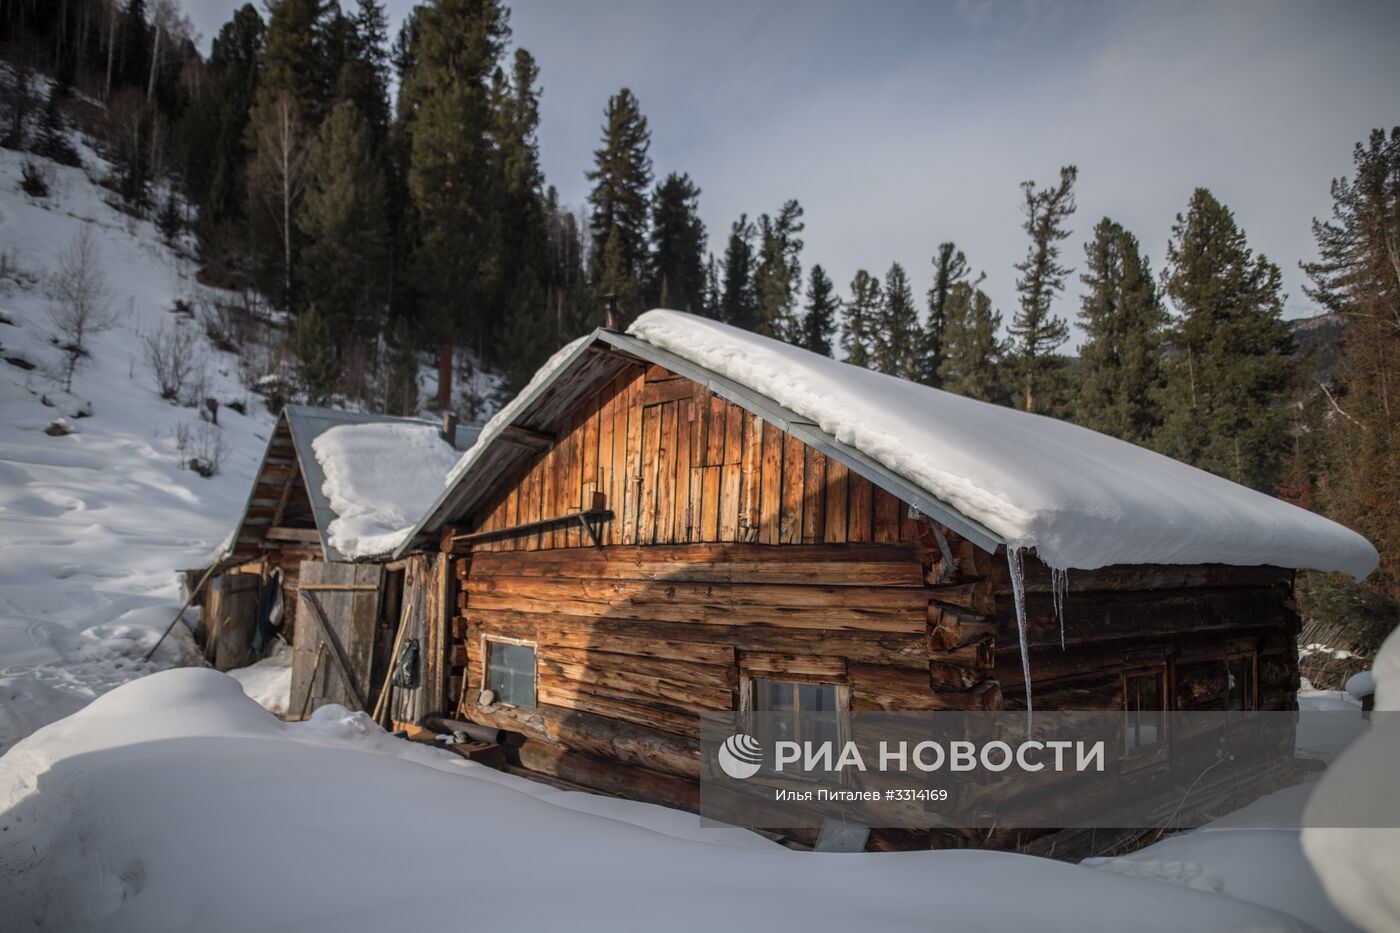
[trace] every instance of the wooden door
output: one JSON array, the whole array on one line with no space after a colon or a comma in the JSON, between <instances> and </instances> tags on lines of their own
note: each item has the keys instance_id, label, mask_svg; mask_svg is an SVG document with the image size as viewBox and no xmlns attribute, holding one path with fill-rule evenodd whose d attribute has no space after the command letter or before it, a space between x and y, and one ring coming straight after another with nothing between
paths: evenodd
<instances>
[{"instance_id":1,"label":"wooden door","mask_svg":"<svg viewBox=\"0 0 1400 933\"><path fill-rule=\"evenodd\" d=\"M438 554L420 554L411 558L406 571L403 598L403 644L415 639L418 650L418 684L412 689L390 686L389 719L400 724L418 724L426 716L442 713L447 710L445 677L450 664L450 641L446 635L448 619L445 569L450 562ZM396 659L390 659L391 667Z\"/></svg>"},{"instance_id":2,"label":"wooden door","mask_svg":"<svg viewBox=\"0 0 1400 933\"><path fill-rule=\"evenodd\" d=\"M301 563L297 594L299 617L294 642L290 719L299 717L305 707L306 715L327 703L338 703L352 710L364 710L372 702L376 686L370 682L384 576L383 565L308 560ZM319 649L320 664L315 663Z\"/></svg>"}]
</instances>

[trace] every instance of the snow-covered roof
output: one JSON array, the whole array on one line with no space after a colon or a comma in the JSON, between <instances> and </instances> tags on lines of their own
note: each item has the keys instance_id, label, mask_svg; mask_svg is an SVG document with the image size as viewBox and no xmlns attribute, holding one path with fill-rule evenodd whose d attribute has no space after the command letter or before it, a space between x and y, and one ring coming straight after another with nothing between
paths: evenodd
<instances>
[{"instance_id":1,"label":"snow-covered roof","mask_svg":"<svg viewBox=\"0 0 1400 933\"><path fill-rule=\"evenodd\" d=\"M288 429L325 559L335 561L352 560L392 551L441 488L445 476L464 452L476 442L480 429L458 425L452 446L443 442L439 424L415 419L296 405L285 406L280 423ZM252 493L239 526L247 525L254 500ZM269 440L269 458L277 441L276 433Z\"/></svg>"},{"instance_id":2,"label":"snow-covered roof","mask_svg":"<svg viewBox=\"0 0 1400 933\"><path fill-rule=\"evenodd\" d=\"M669 310L654 310L640 316L625 335L601 330L559 352L521 395L485 428L478 443L451 472L447 488L414 533L438 527L472 500L460 488L467 475L490 469L492 443L505 427L557 402L562 376L595 364L586 350L600 342L679 372L844 461L867 478L986 547L1032 548L1051 567L1086 569L1125 563L1269 565L1345 572L1362 579L1378 564L1378 553L1364 537L1328 519L1156 453L1073 424L967 398L853 366L711 320Z\"/></svg>"}]
</instances>

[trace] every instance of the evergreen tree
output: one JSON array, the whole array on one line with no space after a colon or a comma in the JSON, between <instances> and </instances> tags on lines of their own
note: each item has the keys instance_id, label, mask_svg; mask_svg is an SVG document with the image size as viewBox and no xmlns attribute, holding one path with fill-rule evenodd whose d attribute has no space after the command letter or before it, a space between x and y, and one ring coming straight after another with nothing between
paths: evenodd
<instances>
[{"instance_id":1,"label":"evergreen tree","mask_svg":"<svg viewBox=\"0 0 1400 933\"><path fill-rule=\"evenodd\" d=\"M387 352L386 364L383 370L383 410L387 415L410 416L417 414L419 401L417 380L419 367L417 349L406 321L398 320L386 335Z\"/></svg>"},{"instance_id":2,"label":"evergreen tree","mask_svg":"<svg viewBox=\"0 0 1400 933\"><path fill-rule=\"evenodd\" d=\"M340 368L335 349L335 340L332 330L313 304L299 319L297 325L296 358L298 382L308 404L318 406L328 404L336 390Z\"/></svg>"},{"instance_id":3,"label":"evergreen tree","mask_svg":"<svg viewBox=\"0 0 1400 933\"><path fill-rule=\"evenodd\" d=\"M753 278L753 289L756 306L756 318L753 329L760 334L792 343L800 342L801 333L795 313L801 278L800 253L804 242L797 237L804 229L803 210L796 200L786 201L775 218L763 214L758 223L759 255Z\"/></svg>"},{"instance_id":4,"label":"evergreen tree","mask_svg":"<svg viewBox=\"0 0 1400 933\"><path fill-rule=\"evenodd\" d=\"M914 375L919 361L919 351L922 337L917 310L907 276L901 265L895 261L888 271L885 279L883 299L874 318L871 368L901 378L909 378Z\"/></svg>"},{"instance_id":5,"label":"evergreen tree","mask_svg":"<svg viewBox=\"0 0 1400 933\"><path fill-rule=\"evenodd\" d=\"M1146 258L1141 254L1137 238L1107 217L1096 224L1093 240L1086 247L1086 273L1080 277L1087 288L1078 317L1087 339L1080 350L1079 421L1085 426L1143 446L1155 436L1161 421L1162 351L1166 318Z\"/></svg>"},{"instance_id":6,"label":"evergreen tree","mask_svg":"<svg viewBox=\"0 0 1400 933\"><path fill-rule=\"evenodd\" d=\"M650 135L646 119L641 113L637 98L625 87L607 104L601 148L594 151L594 168L585 174L593 186L588 198L592 211L590 225L594 249L590 268L596 299L602 308L605 296L615 296L620 319L615 323L622 328L641 310L643 276L645 272L649 190L653 176L649 153Z\"/></svg>"},{"instance_id":7,"label":"evergreen tree","mask_svg":"<svg viewBox=\"0 0 1400 933\"><path fill-rule=\"evenodd\" d=\"M800 345L807 350L827 356L832 356L832 338L841 301L834 293L834 285L821 266L817 264L812 267L808 286L805 313L802 320Z\"/></svg>"},{"instance_id":8,"label":"evergreen tree","mask_svg":"<svg viewBox=\"0 0 1400 933\"><path fill-rule=\"evenodd\" d=\"M452 404L453 344L474 336L479 346L492 328L488 303L497 290L500 187L492 142L496 123L491 80L509 34L506 11L494 0L437 0L419 7L412 47L413 68L405 72L400 93L400 112L409 141L408 183L419 233L413 256L416 287L429 331L438 344L438 407L446 410Z\"/></svg>"},{"instance_id":9,"label":"evergreen tree","mask_svg":"<svg viewBox=\"0 0 1400 933\"><path fill-rule=\"evenodd\" d=\"M732 225L723 263L724 275L719 307L719 318L727 323L748 330L756 330L757 314L753 286L753 245L754 227L744 214Z\"/></svg>"},{"instance_id":10,"label":"evergreen tree","mask_svg":"<svg viewBox=\"0 0 1400 933\"><path fill-rule=\"evenodd\" d=\"M559 345L588 331L590 327L588 316L590 301L583 265L584 250L580 235L582 227L576 214L560 207L555 189L551 185L546 194L546 210L549 227L549 291L548 306L553 344Z\"/></svg>"},{"instance_id":11,"label":"evergreen tree","mask_svg":"<svg viewBox=\"0 0 1400 933\"><path fill-rule=\"evenodd\" d=\"M652 198L651 251L644 301L648 307L665 307L699 314L704 312L706 277L704 259L707 235L705 227L698 214L699 189L686 174L672 173L658 185Z\"/></svg>"},{"instance_id":12,"label":"evergreen tree","mask_svg":"<svg viewBox=\"0 0 1400 933\"><path fill-rule=\"evenodd\" d=\"M924 329L922 355L916 377L923 384L935 387L940 385L940 372L943 356L943 332L945 327L947 297L953 285L966 279L969 269L963 252L956 249L954 242L942 242L933 260L935 272L934 281L927 295L929 317Z\"/></svg>"},{"instance_id":13,"label":"evergreen tree","mask_svg":"<svg viewBox=\"0 0 1400 933\"><path fill-rule=\"evenodd\" d=\"M1001 403L1006 399L1001 366L1007 347L997 336L1002 320L1001 314L993 310L991 300L982 289L964 279L951 285L946 297L943 354L939 376L941 385L946 391L983 401Z\"/></svg>"},{"instance_id":14,"label":"evergreen tree","mask_svg":"<svg viewBox=\"0 0 1400 933\"><path fill-rule=\"evenodd\" d=\"M1168 247L1165 289L1179 314L1168 335L1172 352L1166 359L1165 413L1157 444L1169 455L1262 491L1273 491L1279 479L1282 459L1289 449L1290 415L1285 405L1295 380L1291 338L1282 314L1281 276L1277 266L1250 250L1230 211L1203 188L1195 190L1185 215L1178 215Z\"/></svg>"},{"instance_id":15,"label":"evergreen tree","mask_svg":"<svg viewBox=\"0 0 1400 933\"><path fill-rule=\"evenodd\" d=\"M1396 405L1395 380L1400 364L1400 128L1376 129L1353 149L1353 176L1331 182L1331 218L1312 223L1320 259L1302 266L1310 279L1307 295L1341 318L1344 330L1339 373L1331 384L1318 379L1312 394L1321 413L1317 418L1319 497L1326 513L1368 537L1381 553L1380 567L1364 583L1367 589L1392 601L1390 613L1352 611L1349 615L1368 628L1374 642L1384 637L1383 620L1394 621L1394 604L1400 601L1400 405ZM1362 598L1347 588L1343 602L1359 607L1380 601Z\"/></svg>"},{"instance_id":16,"label":"evergreen tree","mask_svg":"<svg viewBox=\"0 0 1400 933\"><path fill-rule=\"evenodd\" d=\"M340 101L324 122L309 157L307 186L298 215L298 225L307 242L299 269L304 293L323 310L321 316L340 351L351 342L371 343L381 331L387 306L387 283L385 275L389 254L385 175L374 151L371 128L352 100Z\"/></svg>"},{"instance_id":17,"label":"evergreen tree","mask_svg":"<svg viewBox=\"0 0 1400 933\"><path fill-rule=\"evenodd\" d=\"M495 80L497 104L496 157L499 164L501 195L499 255L497 259L499 292L494 304L501 312L501 321L495 324L498 345L487 361L534 369L544 362L554 345L548 325L547 291L550 279L549 228L536 136L539 120L538 66L528 51L516 49L509 79L499 70ZM536 332L527 343L513 336L508 347L500 346L504 331L519 335L523 329Z\"/></svg>"},{"instance_id":18,"label":"evergreen tree","mask_svg":"<svg viewBox=\"0 0 1400 933\"><path fill-rule=\"evenodd\" d=\"M718 264L712 252L708 257L706 267L705 288L702 314L713 319L721 319L721 292L719 280Z\"/></svg>"},{"instance_id":19,"label":"evergreen tree","mask_svg":"<svg viewBox=\"0 0 1400 933\"><path fill-rule=\"evenodd\" d=\"M844 305L841 344L847 363L868 368L872 367L876 341L875 331L883 311L883 299L879 280L864 270L858 270L850 284L851 296Z\"/></svg>"},{"instance_id":20,"label":"evergreen tree","mask_svg":"<svg viewBox=\"0 0 1400 933\"><path fill-rule=\"evenodd\" d=\"M1038 191L1033 181L1023 182L1025 222L1023 226L1031 241L1025 260L1017 265L1020 306L1009 329L1014 341L1015 365L1024 388L1024 410L1035 411L1037 407L1036 390L1039 383L1047 381L1047 372L1056 365L1052 354L1069 337L1066 322L1051 313L1052 301L1063 288L1065 277L1072 269L1059 263L1059 242L1070 236L1066 224L1075 209L1073 189L1078 169L1072 165L1061 168L1059 184ZM1043 398L1039 407L1050 407Z\"/></svg>"},{"instance_id":21,"label":"evergreen tree","mask_svg":"<svg viewBox=\"0 0 1400 933\"><path fill-rule=\"evenodd\" d=\"M145 0L127 0L121 19L122 26L117 49L115 87L136 87L145 90L150 68L150 59L153 42L152 30L148 21Z\"/></svg>"}]
</instances>

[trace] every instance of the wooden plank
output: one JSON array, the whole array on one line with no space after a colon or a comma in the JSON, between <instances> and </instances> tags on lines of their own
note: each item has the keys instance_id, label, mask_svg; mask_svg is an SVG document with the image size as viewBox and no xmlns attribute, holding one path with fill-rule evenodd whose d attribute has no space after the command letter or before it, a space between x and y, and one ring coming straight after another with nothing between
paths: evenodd
<instances>
[{"instance_id":1,"label":"wooden plank","mask_svg":"<svg viewBox=\"0 0 1400 933\"><path fill-rule=\"evenodd\" d=\"M691 419L690 466L689 495L687 509L687 542L696 542L702 539L701 529L702 523L705 468L703 464L706 446L705 430L708 402L703 388L697 385L695 394L690 403L688 413Z\"/></svg>"},{"instance_id":2,"label":"wooden plank","mask_svg":"<svg viewBox=\"0 0 1400 933\"><path fill-rule=\"evenodd\" d=\"M265 530L263 537L269 541L294 542L313 544L320 544L320 536L318 530L314 528L307 529L271 526Z\"/></svg>"},{"instance_id":3,"label":"wooden plank","mask_svg":"<svg viewBox=\"0 0 1400 933\"><path fill-rule=\"evenodd\" d=\"M584 413L586 419L582 427L581 438L580 477L580 506L585 509L592 507L594 494L599 491L598 480L598 468L601 427L601 396L595 393L585 404ZM591 544L591 540L579 530L571 539L583 545Z\"/></svg>"},{"instance_id":4,"label":"wooden plank","mask_svg":"<svg viewBox=\"0 0 1400 933\"><path fill-rule=\"evenodd\" d=\"M613 521L615 513L606 509L585 509L520 525L500 527L492 530L452 536L450 540L454 547L480 547L484 552L499 551L503 548L491 546L500 540L523 538L545 529L571 528L585 536L580 522L605 523Z\"/></svg>"},{"instance_id":5,"label":"wooden plank","mask_svg":"<svg viewBox=\"0 0 1400 933\"><path fill-rule=\"evenodd\" d=\"M621 502L621 497L614 499L613 480L613 433L615 422L616 395L611 384L603 390L598 417L598 447L596 471L596 488L606 496L609 504L615 509ZM612 523L608 523L603 529L602 540L605 545L611 543Z\"/></svg>"},{"instance_id":6,"label":"wooden plank","mask_svg":"<svg viewBox=\"0 0 1400 933\"><path fill-rule=\"evenodd\" d=\"M675 454L673 510L669 540L676 543L687 543L691 538L691 530L693 523L691 516L691 445L693 432L692 403L688 395L676 402Z\"/></svg>"},{"instance_id":7,"label":"wooden plank","mask_svg":"<svg viewBox=\"0 0 1400 933\"><path fill-rule=\"evenodd\" d=\"M643 419L640 404L641 377L639 373L628 385L625 407L628 413L624 475L625 481L622 543L629 544L637 542L639 523L638 516L643 473L642 460L642 437Z\"/></svg>"},{"instance_id":8,"label":"wooden plank","mask_svg":"<svg viewBox=\"0 0 1400 933\"><path fill-rule=\"evenodd\" d=\"M877 542L896 542L900 540L901 525L900 502L896 497L882 488L876 487L874 491L874 519L873 540Z\"/></svg>"},{"instance_id":9,"label":"wooden plank","mask_svg":"<svg viewBox=\"0 0 1400 933\"><path fill-rule=\"evenodd\" d=\"M678 415L678 402L670 401L658 407L661 414L661 427L657 485L655 493L656 503L656 543L669 544L674 542L676 479L677 475Z\"/></svg>"},{"instance_id":10,"label":"wooden plank","mask_svg":"<svg viewBox=\"0 0 1400 933\"><path fill-rule=\"evenodd\" d=\"M663 409L656 407L639 409L642 421L642 482L638 521L637 542L644 544L654 544L656 540L656 500L660 478L662 422Z\"/></svg>"},{"instance_id":11,"label":"wooden plank","mask_svg":"<svg viewBox=\"0 0 1400 933\"><path fill-rule=\"evenodd\" d=\"M692 396L693 384L689 379L677 378L656 382L647 382L644 386L641 399L641 406L646 407L675 401Z\"/></svg>"},{"instance_id":12,"label":"wooden plank","mask_svg":"<svg viewBox=\"0 0 1400 933\"><path fill-rule=\"evenodd\" d=\"M767 545L778 545L781 539L782 483L784 440L785 434L776 426L764 421L758 421L761 428L761 477L760 481L758 542Z\"/></svg>"},{"instance_id":13,"label":"wooden plank","mask_svg":"<svg viewBox=\"0 0 1400 933\"><path fill-rule=\"evenodd\" d=\"M731 542L740 540L739 534L741 473L744 448L744 427L748 415L741 409L726 403L724 459L722 467L717 540Z\"/></svg>"},{"instance_id":14,"label":"wooden plank","mask_svg":"<svg viewBox=\"0 0 1400 933\"><path fill-rule=\"evenodd\" d=\"M803 520L802 541L807 544L819 543L825 541L825 510L826 458L822 452L804 445Z\"/></svg>"},{"instance_id":15,"label":"wooden plank","mask_svg":"<svg viewBox=\"0 0 1400 933\"><path fill-rule=\"evenodd\" d=\"M847 540L851 542L867 542L873 540L872 526L873 506L873 485L867 478L855 473L850 473L848 483L848 515Z\"/></svg>"},{"instance_id":16,"label":"wooden plank","mask_svg":"<svg viewBox=\"0 0 1400 933\"><path fill-rule=\"evenodd\" d=\"M478 595L537 600L559 599L605 603L626 603L634 607L669 606L808 608L819 611L835 607L842 614L856 613L873 617L885 614L910 615L910 624L925 626L929 590L918 587L888 587L861 585L781 584L758 582L711 583L667 580L662 582L629 580L561 579L532 574L512 575L484 573L469 580L467 588L475 606Z\"/></svg>"},{"instance_id":17,"label":"wooden plank","mask_svg":"<svg viewBox=\"0 0 1400 933\"><path fill-rule=\"evenodd\" d=\"M625 509L626 490L630 475L627 459L627 445L629 410L627 402L627 387L630 379L624 374L620 374L612 383L613 407L612 450L610 459L611 483L609 502L614 510ZM615 525L608 529L607 543L612 544L623 544L622 532L625 525Z\"/></svg>"},{"instance_id":18,"label":"wooden plank","mask_svg":"<svg viewBox=\"0 0 1400 933\"><path fill-rule=\"evenodd\" d=\"M831 543L841 543L847 541L848 500L848 468L838 460L828 458L826 462L824 535L822 540Z\"/></svg>"},{"instance_id":19,"label":"wooden plank","mask_svg":"<svg viewBox=\"0 0 1400 933\"><path fill-rule=\"evenodd\" d=\"M583 509L583 502L581 493L583 452L587 411L577 408L570 418L571 426L568 442L566 446L567 456L563 475L564 483L564 497L561 503L566 511L574 511ZM582 544L582 530L575 524L563 527L563 542L559 542L560 532L556 531L556 546L577 547Z\"/></svg>"},{"instance_id":20,"label":"wooden plank","mask_svg":"<svg viewBox=\"0 0 1400 933\"><path fill-rule=\"evenodd\" d=\"M803 539L803 495L805 475L805 445L790 435L783 433L783 455L779 544L800 544Z\"/></svg>"},{"instance_id":21,"label":"wooden plank","mask_svg":"<svg viewBox=\"0 0 1400 933\"><path fill-rule=\"evenodd\" d=\"M739 540L751 542L757 540L760 529L761 517L760 504L761 496L763 420L755 414L747 413L744 426L740 497L741 501L738 523Z\"/></svg>"},{"instance_id":22,"label":"wooden plank","mask_svg":"<svg viewBox=\"0 0 1400 933\"><path fill-rule=\"evenodd\" d=\"M725 462L726 445L727 441L726 416L728 407L724 400L717 396L709 395L707 402L707 408L705 412L706 428L706 449L704 460L706 466L722 466Z\"/></svg>"}]
</instances>

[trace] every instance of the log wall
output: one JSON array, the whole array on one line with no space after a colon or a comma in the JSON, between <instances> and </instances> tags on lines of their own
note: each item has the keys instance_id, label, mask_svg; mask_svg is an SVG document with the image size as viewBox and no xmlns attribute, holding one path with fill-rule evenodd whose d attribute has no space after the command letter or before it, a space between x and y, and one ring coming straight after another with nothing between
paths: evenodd
<instances>
[{"instance_id":1,"label":"log wall","mask_svg":"<svg viewBox=\"0 0 1400 933\"><path fill-rule=\"evenodd\" d=\"M657 366L626 369L578 406L558 438L524 438L539 451L443 537L454 583L450 690L459 716L525 735L520 764L615 793L686 806L700 769L696 711L739 709L753 676L839 684L852 711L1023 708L1025 700L1013 603L1004 554L983 551L762 419ZM1072 575L1064 610L1064 648L1048 569L1028 555L1026 587L1036 709L1120 709L1125 673L1164 669L1171 708L1223 709L1223 660L1238 652L1256 655L1261 709L1289 708L1297 681L1291 570L1229 567L1117 567ZM536 644L537 708L532 712L479 703L487 635ZM453 542L462 533L495 532L572 513L596 503L596 493L614 517L600 525L600 547L577 524L481 542ZM955 560L945 567L940 532Z\"/></svg>"}]
</instances>

